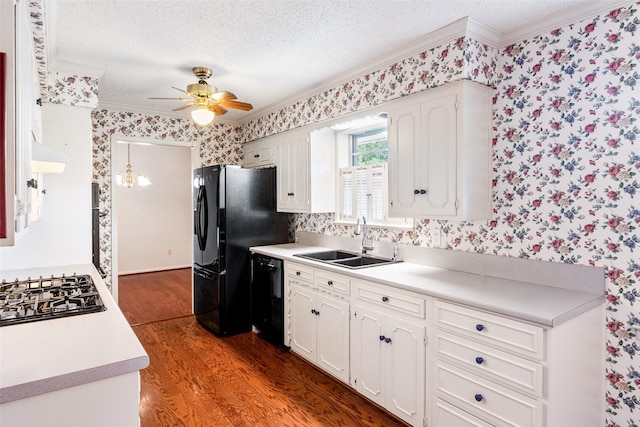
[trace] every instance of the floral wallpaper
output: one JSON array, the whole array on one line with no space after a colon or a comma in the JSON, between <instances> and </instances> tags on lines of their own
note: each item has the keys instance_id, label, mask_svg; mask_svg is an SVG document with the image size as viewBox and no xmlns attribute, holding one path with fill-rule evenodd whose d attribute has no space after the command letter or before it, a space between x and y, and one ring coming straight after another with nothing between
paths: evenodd
<instances>
[{"instance_id":1,"label":"floral wallpaper","mask_svg":"<svg viewBox=\"0 0 640 427\"><path fill-rule=\"evenodd\" d=\"M506 47L495 54L492 49L468 38L428 51L267 116L247 124L245 138L250 139L334 116L460 78L471 79L495 86L493 156L494 178L493 200L494 214L492 220L467 222L439 221L444 231L444 244L447 249L606 267L606 341L603 345L603 358L606 362L606 391L604 397L606 427L637 427L640 423L640 362L639 330L640 266L636 256L640 246L640 182L638 174L640 167L640 48L638 3L629 2L629 6ZM294 230L350 236L352 228L333 224L333 214L296 214L292 223ZM401 243L429 246L428 220L417 221L415 230L402 233ZM377 230L377 240L387 239L384 230Z\"/></svg>"},{"instance_id":2,"label":"floral wallpaper","mask_svg":"<svg viewBox=\"0 0 640 427\"><path fill-rule=\"evenodd\" d=\"M459 38L285 107L238 127L216 124L202 129L185 120L97 109L93 114L94 180L101 184L101 210L111 211L110 142L115 135L164 139L199 144L204 164L241 162L241 143L315 122L322 121L455 80L470 79L495 87L493 119L494 214L491 220L459 222L441 220L444 245L447 249L560 262L601 266L606 269L607 314L604 326L607 332L602 351L606 367L604 404L606 427L640 427L640 394L639 331L640 263L636 260L640 242L638 231L640 220L640 151L637 144L640 137L640 69L639 4L631 2L626 6L498 50L468 38ZM295 214L291 221L292 232L307 231L350 236L353 228L334 224L332 214ZM429 247L429 220L418 220L414 230L401 233L401 243ZM111 216L106 216L100 225L104 268L111 270ZM377 240L388 239L384 230L375 230Z\"/></svg>"},{"instance_id":3,"label":"floral wallpaper","mask_svg":"<svg viewBox=\"0 0 640 427\"><path fill-rule=\"evenodd\" d=\"M100 211L109 213L100 220L100 241L101 265L108 276L107 283L109 287L112 267L112 193L111 182L112 178L111 145L115 138L149 139L182 143L186 145L198 144L202 165L223 164L241 164L241 149L238 127L217 123L204 127L196 125L190 120L124 112L119 112L97 109L92 114L93 160L93 182L99 183L100 195Z\"/></svg>"}]
</instances>

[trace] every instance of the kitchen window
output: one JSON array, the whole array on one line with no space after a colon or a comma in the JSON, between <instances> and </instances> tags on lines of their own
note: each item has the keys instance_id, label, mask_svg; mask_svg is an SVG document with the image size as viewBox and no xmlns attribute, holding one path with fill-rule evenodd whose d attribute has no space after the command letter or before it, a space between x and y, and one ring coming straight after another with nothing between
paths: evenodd
<instances>
[{"instance_id":1,"label":"kitchen window","mask_svg":"<svg viewBox=\"0 0 640 427\"><path fill-rule=\"evenodd\" d=\"M388 213L388 174L387 170L388 156L388 140L386 114L382 113L376 116L366 118L362 121L354 122L354 125L337 133L338 151L348 155L338 155L339 160L338 195L336 222L355 224L358 218L364 216L369 224L407 228L413 227L413 220L404 218L389 218Z\"/></svg>"}]
</instances>

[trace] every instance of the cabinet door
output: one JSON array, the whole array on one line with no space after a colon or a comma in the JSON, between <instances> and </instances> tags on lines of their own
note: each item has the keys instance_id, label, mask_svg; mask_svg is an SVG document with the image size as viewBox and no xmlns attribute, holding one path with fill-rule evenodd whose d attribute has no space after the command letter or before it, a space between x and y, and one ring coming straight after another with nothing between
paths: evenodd
<instances>
[{"instance_id":1,"label":"cabinet door","mask_svg":"<svg viewBox=\"0 0 640 427\"><path fill-rule=\"evenodd\" d=\"M389 112L389 180L390 190L389 213L392 217L413 216L455 216L457 209L457 112L456 107L457 95L449 91L422 102L405 106Z\"/></svg>"},{"instance_id":2,"label":"cabinet door","mask_svg":"<svg viewBox=\"0 0 640 427\"><path fill-rule=\"evenodd\" d=\"M309 148L306 133L299 133L301 134L288 136L287 139L278 144L277 182L278 204L278 211L285 212L307 212L309 208Z\"/></svg>"},{"instance_id":3,"label":"cabinet door","mask_svg":"<svg viewBox=\"0 0 640 427\"><path fill-rule=\"evenodd\" d=\"M356 306L355 310L356 314L353 324L352 342L353 348L352 369L354 373L355 386L357 391L381 406L385 405L383 391L384 371L382 349L387 345L384 341L383 329L385 316L381 313L361 306Z\"/></svg>"},{"instance_id":4,"label":"cabinet door","mask_svg":"<svg viewBox=\"0 0 640 427\"><path fill-rule=\"evenodd\" d=\"M452 94L421 103L421 138L420 142L422 151L420 161L423 166L418 169L421 173L420 181L426 189L426 194L420 195L421 213L437 215L456 215L457 155L456 132L456 95Z\"/></svg>"},{"instance_id":5,"label":"cabinet door","mask_svg":"<svg viewBox=\"0 0 640 427\"><path fill-rule=\"evenodd\" d=\"M339 298L318 294L316 300L316 309L318 313L316 327L317 328L316 335L317 340L316 345L317 350L316 361L317 365L341 380L348 383L349 377L349 303Z\"/></svg>"},{"instance_id":6,"label":"cabinet door","mask_svg":"<svg viewBox=\"0 0 640 427\"><path fill-rule=\"evenodd\" d=\"M316 359L316 315L314 291L290 282L290 310L291 314L290 323L291 332L290 343L291 350L315 363Z\"/></svg>"},{"instance_id":7,"label":"cabinet door","mask_svg":"<svg viewBox=\"0 0 640 427\"><path fill-rule=\"evenodd\" d=\"M393 413L412 425L420 424L424 416L425 394L425 366L426 362L425 355L425 326L403 320L389 315L386 319L384 359L386 377L385 382L386 408Z\"/></svg>"},{"instance_id":8,"label":"cabinet door","mask_svg":"<svg viewBox=\"0 0 640 427\"><path fill-rule=\"evenodd\" d=\"M419 213L420 192L426 190L420 181L419 171L423 166L421 162L421 149L419 141L421 131L420 104L414 104L389 112L389 195L389 215L397 217Z\"/></svg>"}]
</instances>

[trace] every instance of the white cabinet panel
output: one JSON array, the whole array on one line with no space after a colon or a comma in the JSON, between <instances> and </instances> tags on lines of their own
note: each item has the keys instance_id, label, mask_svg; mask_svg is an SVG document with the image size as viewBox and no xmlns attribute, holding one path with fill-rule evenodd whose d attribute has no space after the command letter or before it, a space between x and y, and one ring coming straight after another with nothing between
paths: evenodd
<instances>
[{"instance_id":1,"label":"white cabinet panel","mask_svg":"<svg viewBox=\"0 0 640 427\"><path fill-rule=\"evenodd\" d=\"M396 217L422 217L450 219L489 219L491 215L491 88L473 82L459 81L426 91L407 100L390 105L388 113L389 121L389 215Z\"/></svg>"},{"instance_id":2,"label":"white cabinet panel","mask_svg":"<svg viewBox=\"0 0 640 427\"><path fill-rule=\"evenodd\" d=\"M386 312L377 311L361 305L356 305L352 333L353 353L352 370L356 389L362 394L412 425L421 425L424 415L425 393L425 325L403 320Z\"/></svg>"},{"instance_id":3,"label":"white cabinet panel","mask_svg":"<svg viewBox=\"0 0 640 427\"><path fill-rule=\"evenodd\" d=\"M287 316L285 325L288 343L292 351L303 357L342 381L348 384L350 376L350 354L349 350L350 336L350 302L340 296L318 289L313 281L315 274L323 278L321 270L315 271L303 265L289 263L285 265L286 289L288 297L285 304ZM325 272L325 280L331 280L331 273ZM348 280L346 284L348 290Z\"/></svg>"}]
</instances>

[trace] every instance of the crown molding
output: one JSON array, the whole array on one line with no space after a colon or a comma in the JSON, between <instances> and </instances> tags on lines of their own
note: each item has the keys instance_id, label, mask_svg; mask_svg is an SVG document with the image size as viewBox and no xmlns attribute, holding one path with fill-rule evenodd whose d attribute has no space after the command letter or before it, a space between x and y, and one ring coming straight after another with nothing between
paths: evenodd
<instances>
[{"instance_id":1,"label":"crown molding","mask_svg":"<svg viewBox=\"0 0 640 427\"><path fill-rule=\"evenodd\" d=\"M111 111L128 113L149 115L150 116L157 116L169 118L182 119L192 121L191 117L189 112L182 111L176 112L168 112L165 110L146 108L130 105L119 104L100 101L95 109L105 109ZM222 124L235 125L239 125L241 121L224 119L217 117L214 118L214 122Z\"/></svg>"},{"instance_id":2,"label":"crown molding","mask_svg":"<svg viewBox=\"0 0 640 427\"><path fill-rule=\"evenodd\" d=\"M412 56L437 47L463 36L471 36L478 41L497 48L501 38L501 33L468 17L464 17L415 40L404 45L402 49L393 49L378 57L375 62L368 62L352 68L344 72L315 84L276 102L256 110L242 119L241 124L249 122L277 110L284 108L301 100L336 87L344 83L385 68Z\"/></svg>"},{"instance_id":3,"label":"crown molding","mask_svg":"<svg viewBox=\"0 0 640 427\"><path fill-rule=\"evenodd\" d=\"M581 22L599 15L608 13L609 11L634 4L635 0L593 0L580 3L575 7L550 15L538 20L530 25L521 27L509 32L504 33L499 46L501 48L547 33L556 29Z\"/></svg>"}]
</instances>

